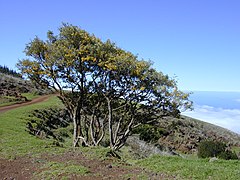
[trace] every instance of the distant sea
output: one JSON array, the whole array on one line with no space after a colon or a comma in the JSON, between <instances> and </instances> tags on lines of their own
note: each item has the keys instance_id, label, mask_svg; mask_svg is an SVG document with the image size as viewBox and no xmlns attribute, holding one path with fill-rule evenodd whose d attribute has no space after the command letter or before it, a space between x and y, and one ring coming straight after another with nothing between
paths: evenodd
<instances>
[{"instance_id":1,"label":"distant sea","mask_svg":"<svg viewBox=\"0 0 240 180\"><path fill-rule=\"evenodd\" d=\"M199 91L195 91L190 97L190 98L194 103L194 111L190 111L184 112L182 114L207 122L223 127L239 134L240 134L240 92L217 92Z\"/></svg>"}]
</instances>

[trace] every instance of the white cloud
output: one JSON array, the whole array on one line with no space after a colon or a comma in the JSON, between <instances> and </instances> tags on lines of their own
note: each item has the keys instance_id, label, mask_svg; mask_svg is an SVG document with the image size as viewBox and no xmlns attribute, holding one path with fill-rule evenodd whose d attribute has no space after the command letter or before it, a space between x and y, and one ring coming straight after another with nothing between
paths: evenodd
<instances>
[{"instance_id":1,"label":"white cloud","mask_svg":"<svg viewBox=\"0 0 240 180\"><path fill-rule=\"evenodd\" d=\"M194 110L195 111L188 111L183 113L183 115L189 116L207 122L220 126L233 131L240 134L240 109L231 109L215 108L210 106L204 105L201 106L197 105Z\"/></svg>"}]
</instances>

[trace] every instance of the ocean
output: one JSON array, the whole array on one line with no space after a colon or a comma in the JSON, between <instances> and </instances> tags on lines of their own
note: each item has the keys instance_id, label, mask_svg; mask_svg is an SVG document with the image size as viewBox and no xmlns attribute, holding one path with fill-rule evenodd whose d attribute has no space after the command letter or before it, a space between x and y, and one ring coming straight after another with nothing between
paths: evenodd
<instances>
[{"instance_id":1,"label":"ocean","mask_svg":"<svg viewBox=\"0 0 240 180\"><path fill-rule=\"evenodd\" d=\"M240 134L240 92L214 92L200 91L196 91L190 96L190 100L192 100L194 104L194 110L192 111L183 112L182 114L207 122L223 127L239 134Z\"/></svg>"}]
</instances>

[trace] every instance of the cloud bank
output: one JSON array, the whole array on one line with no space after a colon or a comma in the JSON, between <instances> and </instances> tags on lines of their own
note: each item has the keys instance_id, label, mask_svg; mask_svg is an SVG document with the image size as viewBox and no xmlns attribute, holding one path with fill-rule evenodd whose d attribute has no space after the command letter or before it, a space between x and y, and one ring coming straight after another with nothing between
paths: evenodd
<instances>
[{"instance_id":1,"label":"cloud bank","mask_svg":"<svg viewBox=\"0 0 240 180\"><path fill-rule=\"evenodd\" d=\"M223 127L239 134L240 134L240 109L230 109L218 108L206 105L197 105L194 107L194 111L188 111L181 114L191 117L207 122Z\"/></svg>"}]
</instances>

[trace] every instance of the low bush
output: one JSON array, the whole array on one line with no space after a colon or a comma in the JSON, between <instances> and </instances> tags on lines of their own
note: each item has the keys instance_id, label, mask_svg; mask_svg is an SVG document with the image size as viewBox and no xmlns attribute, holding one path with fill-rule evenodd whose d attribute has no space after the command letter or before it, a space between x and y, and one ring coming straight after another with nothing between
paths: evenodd
<instances>
[{"instance_id":1,"label":"low bush","mask_svg":"<svg viewBox=\"0 0 240 180\"><path fill-rule=\"evenodd\" d=\"M27 123L27 128L29 133L36 136L43 138L47 138L51 137L56 140L63 142L65 137L70 137L72 128L70 125L71 120L69 116L69 115L65 109L55 108L51 108L47 109L39 110L34 110L30 116L29 114L29 120Z\"/></svg>"},{"instance_id":2,"label":"low bush","mask_svg":"<svg viewBox=\"0 0 240 180\"><path fill-rule=\"evenodd\" d=\"M218 157L222 159L228 160L233 159L238 159L238 157L236 153L229 150L227 150L225 151L220 153Z\"/></svg>"},{"instance_id":3,"label":"low bush","mask_svg":"<svg viewBox=\"0 0 240 180\"><path fill-rule=\"evenodd\" d=\"M198 149L198 157L203 158L213 157L217 157L219 158L228 160L229 159L238 159L237 154L227 149L227 145L221 142L209 141L203 141L199 144Z\"/></svg>"}]
</instances>

